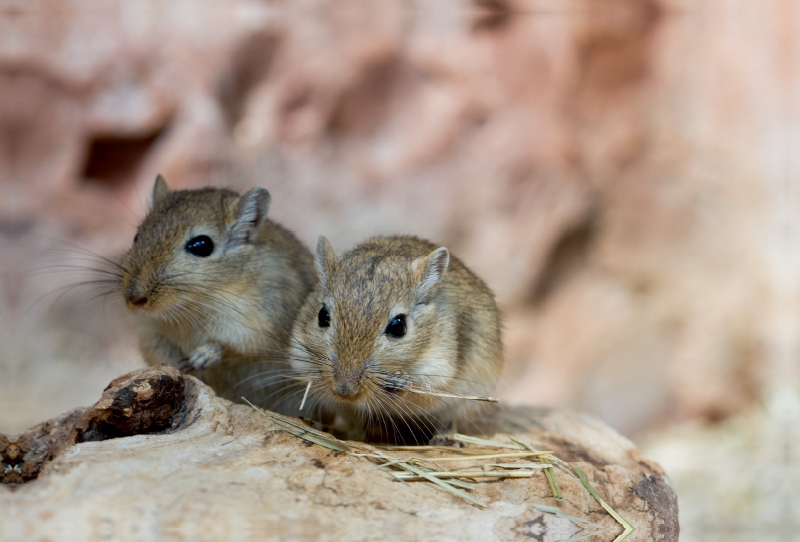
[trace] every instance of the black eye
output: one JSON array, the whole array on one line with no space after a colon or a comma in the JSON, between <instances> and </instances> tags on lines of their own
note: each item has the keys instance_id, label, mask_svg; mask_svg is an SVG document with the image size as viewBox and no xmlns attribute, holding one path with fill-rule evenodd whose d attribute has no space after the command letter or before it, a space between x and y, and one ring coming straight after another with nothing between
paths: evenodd
<instances>
[{"instance_id":1,"label":"black eye","mask_svg":"<svg viewBox=\"0 0 800 542\"><path fill-rule=\"evenodd\" d=\"M206 257L212 254L214 247L213 241L207 236L202 235L193 238L188 241L185 248L188 252L196 256L202 257Z\"/></svg>"},{"instance_id":2,"label":"black eye","mask_svg":"<svg viewBox=\"0 0 800 542\"><path fill-rule=\"evenodd\" d=\"M139 234L138 231L136 235L135 233L134 241L133 239L134 244L138 242L139 238Z\"/></svg>"},{"instance_id":3,"label":"black eye","mask_svg":"<svg viewBox=\"0 0 800 542\"><path fill-rule=\"evenodd\" d=\"M385 333L391 336L398 338L403 337L406 333L407 329L406 320L406 316L403 314L401 314L396 316L391 320L386 329Z\"/></svg>"},{"instance_id":4,"label":"black eye","mask_svg":"<svg viewBox=\"0 0 800 542\"><path fill-rule=\"evenodd\" d=\"M329 327L330 323L330 315L327 307L323 305L318 314L318 325L321 327Z\"/></svg>"}]
</instances>

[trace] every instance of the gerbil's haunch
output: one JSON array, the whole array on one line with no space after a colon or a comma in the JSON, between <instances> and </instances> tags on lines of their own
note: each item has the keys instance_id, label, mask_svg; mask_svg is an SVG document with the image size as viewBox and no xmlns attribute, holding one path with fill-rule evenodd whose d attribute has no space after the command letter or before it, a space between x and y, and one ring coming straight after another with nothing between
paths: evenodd
<instances>
[{"instance_id":1,"label":"gerbil's haunch","mask_svg":"<svg viewBox=\"0 0 800 542\"><path fill-rule=\"evenodd\" d=\"M320 237L315 262L320 281L305 301L294 325L292 364L299 378L311 383L307 413L349 437L388 441L420 441L448 427L455 418L462 418L475 404L469 400L437 395L484 396L491 392L503 364L498 311L492 293L484 283L446 250L423 240L409 236L375 237L337 258L326 238Z\"/></svg>"},{"instance_id":2,"label":"gerbil's haunch","mask_svg":"<svg viewBox=\"0 0 800 542\"><path fill-rule=\"evenodd\" d=\"M160 175L154 186L152 208L138 229L133 245L121 263L121 292L134 315L141 351L148 364L168 363L192 371L221 395L236 400L242 395L269 408L275 408L288 385L281 378L289 368L286 359L291 327L305 297L316 282L312 256L291 232L266 218L270 202L269 191L257 187L240 196L231 190L212 188L170 191Z\"/></svg>"}]
</instances>

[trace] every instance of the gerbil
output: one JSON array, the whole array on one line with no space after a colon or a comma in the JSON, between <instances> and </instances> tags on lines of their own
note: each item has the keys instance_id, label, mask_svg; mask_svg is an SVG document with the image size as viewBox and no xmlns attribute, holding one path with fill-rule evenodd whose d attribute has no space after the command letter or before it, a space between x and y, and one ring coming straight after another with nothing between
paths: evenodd
<instances>
[{"instance_id":1,"label":"gerbil","mask_svg":"<svg viewBox=\"0 0 800 542\"><path fill-rule=\"evenodd\" d=\"M133 313L142 353L148 364L168 363L185 370L192 370L221 395L235 400L243 395L268 407L274 407L280 393L274 395L281 374L289 369L285 355L293 322L304 299L317 280L311 253L290 231L266 218L271 198L266 188L255 188L240 196L231 190L212 188L170 191L163 178L158 176L154 185L151 209L139 227L132 246L121 263L121 289L127 304Z\"/></svg>"},{"instance_id":2,"label":"gerbil","mask_svg":"<svg viewBox=\"0 0 800 542\"><path fill-rule=\"evenodd\" d=\"M293 347L292 365L299 377L311 382L308 402L312 415L347 437L386 441L420 441L448 428L454 419L461 418L476 404L470 400L434 395L485 396L492 390L502 366L502 352L498 310L490 288L445 249L411 236L374 237L338 258L325 237L319 238L315 262L320 281L306 300L296 320L292 336L298 341Z\"/></svg>"}]
</instances>

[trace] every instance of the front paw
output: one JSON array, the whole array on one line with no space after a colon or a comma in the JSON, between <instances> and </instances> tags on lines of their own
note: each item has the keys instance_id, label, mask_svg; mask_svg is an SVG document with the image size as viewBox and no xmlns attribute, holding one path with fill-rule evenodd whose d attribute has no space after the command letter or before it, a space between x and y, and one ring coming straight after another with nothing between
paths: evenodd
<instances>
[{"instance_id":1,"label":"front paw","mask_svg":"<svg viewBox=\"0 0 800 542\"><path fill-rule=\"evenodd\" d=\"M466 444L462 442L456 440L450 436L446 434L437 434L432 437L427 445L432 446L453 447L460 448L466 448Z\"/></svg>"},{"instance_id":2,"label":"front paw","mask_svg":"<svg viewBox=\"0 0 800 542\"><path fill-rule=\"evenodd\" d=\"M179 362L178 367L181 371L186 372L197 371L206 369L221 361L223 350L223 346L212 344L206 344L195 349L188 358L185 358Z\"/></svg>"}]
</instances>

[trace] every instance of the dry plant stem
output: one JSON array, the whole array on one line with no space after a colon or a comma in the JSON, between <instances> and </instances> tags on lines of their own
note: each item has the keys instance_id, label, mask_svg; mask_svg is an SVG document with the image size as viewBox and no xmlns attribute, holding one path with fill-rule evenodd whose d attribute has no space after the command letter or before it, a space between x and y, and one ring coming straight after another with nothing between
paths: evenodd
<instances>
[{"instance_id":1,"label":"dry plant stem","mask_svg":"<svg viewBox=\"0 0 800 542\"><path fill-rule=\"evenodd\" d=\"M453 433L452 438L457 441L466 443L499 448L518 450L526 450L527 448L519 444L511 444L488 440L457 433ZM529 448L528 451L532 451Z\"/></svg>"},{"instance_id":2,"label":"dry plant stem","mask_svg":"<svg viewBox=\"0 0 800 542\"><path fill-rule=\"evenodd\" d=\"M550 454L553 452L521 452L519 453L494 454L476 455L471 455L463 457L451 457L429 458L418 458L428 461L434 461L438 462L443 461L467 461L488 459L507 458L513 458L530 457Z\"/></svg>"},{"instance_id":3,"label":"dry plant stem","mask_svg":"<svg viewBox=\"0 0 800 542\"><path fill-rule=\"evenodd\" d=\"M613 542L621 542L633 533L636 529L632 524L623 518L604 501L597 493L579 469L575 467L575 471L583 484L590 493L607 512L619 523L623 526L624 530Z\"/></svg>"},{"instance_id":4,"label":"dry plant stem","mask_svg":"<svg viewBox=\"0 0 800 542\"><path fill-rule=\"evenodd\" d=\"M568 520L577 525L582 525L587 527L585 528L591 528L599 530L608 530L608 528L590 521L568 515L558 508L546 505L536 504L532 504L533 507L538 510L558 516Z\"/></svg>"},{"instance_id":5,"label":"dry plant stem","mask_svg":"<svg viewBox=\"0 0 800 542\"><path fill-rule=\"evenodd\" d=\"M345 452L352 452L353 448L344 442L329 436L323 433L307 427L277 415L269 414L251 403L245 397L240 398L255 410L279 425L284 430L299 437L333 450Z\"/></svg>"},{"instance_id":6,"label":"dry plant stem","mask_svg":"<svg viewBox=\"0 0 800 542\"><path fill-rule=\"evenodd\" d=\"M431 475L429 471L406 462L398 461L395 465L413 473L438 485L444 489L482 508L486 508L486 505L463 492L447 482ZM377 452L382 458L388 461L397 461L396 459L381 452Z\"/></svg>"},{"instance_id":7,"label":"dry plant stem","mask_svg":"<svg viewBox=\"0 0 800 542\"><path fill-rule=\"evenodd\" d=\"M397 459L379 450L349 444L286 418L265 412L242 397L244 401L258 412L273 421L286 431L306 440L337 451L341 451L357 457L363 457L383 462L377 468L396 467L406 472L388 472L398 481L430 481L451 493L481 508L486 508L485 504L467 494L459 488L469 490L473 487L458 478L531 478L536 470L512 470L517 469L543 469L557 501L564 499L553 472L552 466L559 466L560 461L548 452L536 451L526 444L515 441L513 445L455 434L454 439L482 445L527 451L514 453L471 455L465 457L419 458ZM527 457L538 456L540 463L515 464L511 463L485 465L505 469L507 471L434 471L412 464L416 462L460 461L507 457ZM599 496L580 470L576 467L575 471L585 487L603 508L623 527L623 532L612 542L621 542L636 530L631 523L624 519ZM574 536L563 542L574 542L605 531L606 529L596 524L568 516L556 508L535 504L534 508L547 513L555 514L585 528L592 527L595 531ZM448 447L393 447L404 450L447 450Z\"/></svg>"},{"instance_id":8,"label":"dry plant stem","mask_svg":"<svg viewBox=\"0 0 800 542\"><path fill-rule=\"evenodd\" d=\"M592 522L568 515L563 512L558 508L550 506L538 504L533 504L532 507L542 512L548 513L567 520L580 527L582 532L559 542L573 542L597 535L603 534L609 531L609 528Z\"/></svg>"},{"instance_id":9,"label":"dry plant stem","mask_svg":"<svg viewBox=\"0 0 800 542\"><path fill-rule=\"evenodd\" d=\"M480 449L460 448L448 446L417 446L381 445L375 445L376 448L387 451L437 451L461 454L468 456L482 455L486 454L486 449ZM511 448L516 450L521 448Z\"/></svg>"},{"instance_id":10,"label":"dry plant stem","mask_svg":"<svg viewBox=\"0 0 800 542\"><path fill-rule=\"evenodd\" d=\"M412 393L446 398L455 398L467 400L495 403L501 403L498 399L492 397L470 396L463 396L455 394L443 392L437 392L406 387L402 390Z\"/></svg>"},{"instance_id":11,"label":"dry plant stem","mask_svg":"<svg viewBox=\"0 0 800 542\"><path fill-rule=\"evenodd\" d=\"M258 412L279 425L285 430L299 437L327 448L352 454L354 448L363 451L370 451L365 447L352 446L340 440L277 415L267 413L249 402L246 398L242 397L244 401ZM372 456L385 461L394 461L397 467L411 472L428 480L457 496L481 508L486 508L485 504L471 497L450 483L430 475L424 469L396 459L377 450Z\"/></svg>"},{"instance_id":12,"label":"dry plant stem","mask_svg":"<svg viewBox=\"0 0 800 542\"><path fill-rule=\"evenodd\" d=\"M563 501L563 495L559 485L552 469L545 470L545 475L551 487L555 501ZM533 451L531 447L524 443L511 439L514 442L523 448L528 450ZM550 459L543 456L539 458L541 463L546 465L551 463Z\"/></svg>"},{"instance_id":13,"label":"dry plant stem","mask_svg":"<svg viewBox=\"0 0 800 542\"><path fill-rule=\"evenodd\" d=\"M529 463L500 463L496 464L488 464L484 466L491 467L497 467L505 469L548 469L553 468L553 464Z\"/></svg>"},{"instance_id":14,"label":"dry plant stem","mask_svg":"<svg viewBox=\"0 0 800 542\"><path fill-rule=\"evenodd\" d=\"M576 479L579 478L570 470L559 460L553 456L549 456L548 458L554 466L558 468L573 478Z\"/></svg>"},{"instance_id":15,"label":"dry plant stem","mask_svg":"<svg viewBox=\"0 0 800 542\"><path fill-rule=\"evenodd\" d=\"M309 391L313 382L309 381L307 386L299 408L299 410L302 410L308 396Z\"/></svg>"},{"instance_id":16,"label":"dry plant stem","mask_svg":"<svg viewBox=\"0 0 800 542\"><path fill-rule=\"evenodd\" d=\"M520 471L510 472L488 471L445 471L443 472L430 472L429 475L439 478L456 478L460 477L467 478L529 478L536 474L532 471ZM408 481L414 481L423 480L423 478L405 473L392 473L396 478Z\"/></svg>"},{"instance_id":17,"label":"dry plant stem","mask_svg":"<svg viewBox=\"0 0 800 542\"><path fill-rule=\"evenodd\" d=\"M557 501L563 501L563 496L557 481L551 469L545 470L545 474L550 485L553 493L554 499ZM549 460L543 457L539 460L544 464L550 464Z\"/></svg>"}]
</instances>

